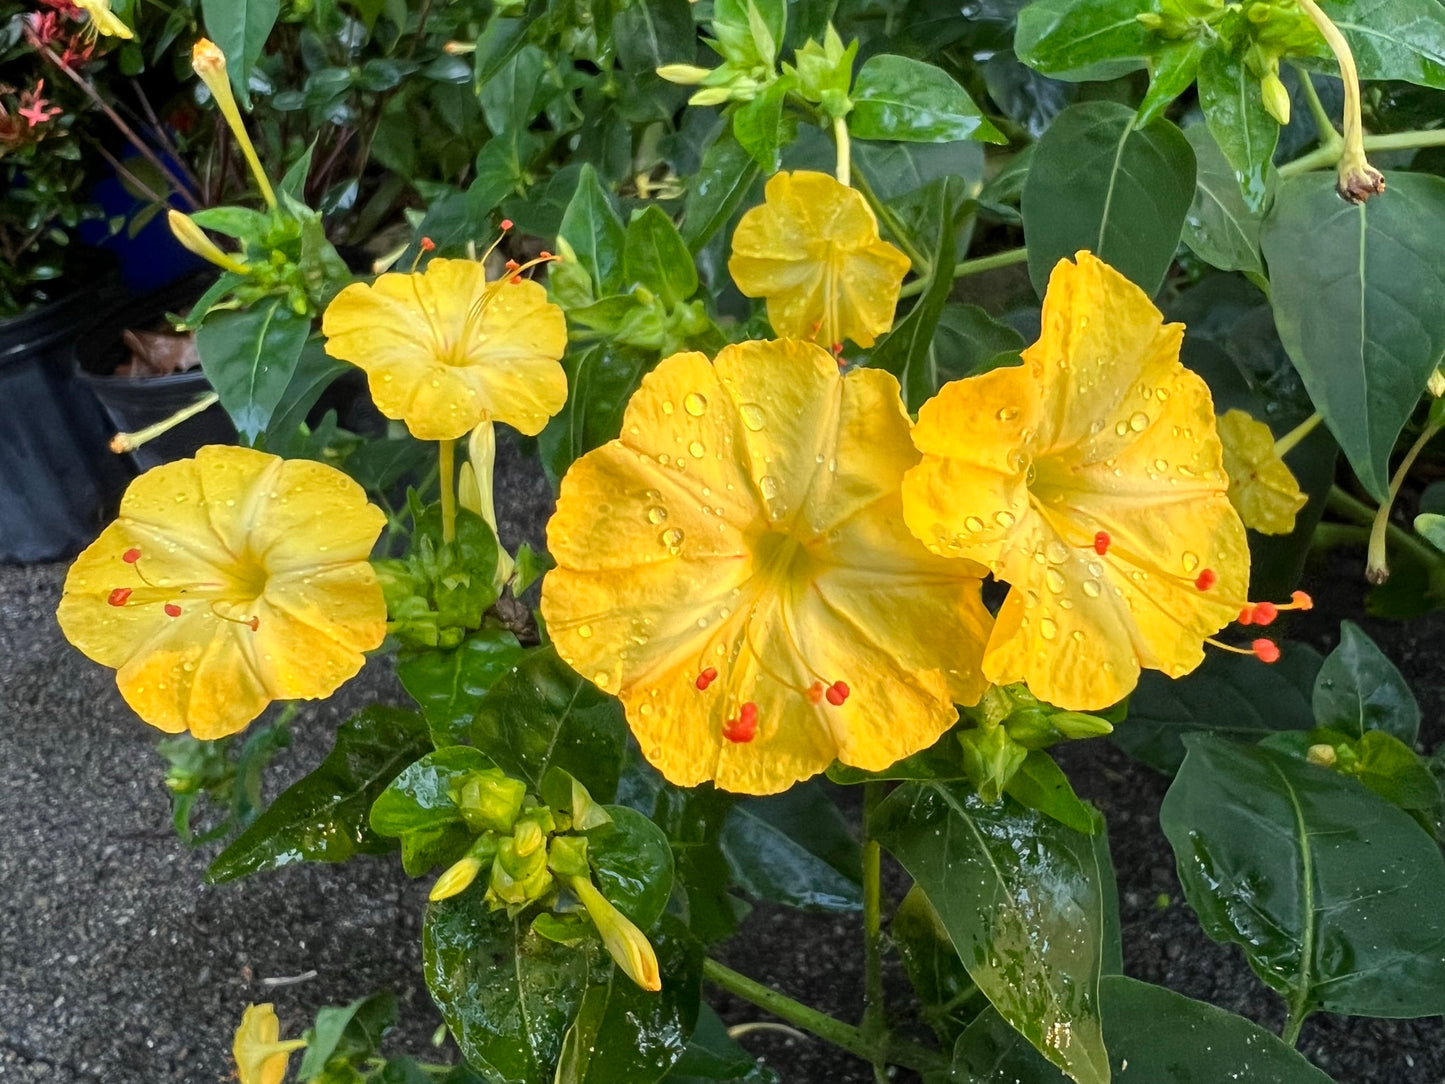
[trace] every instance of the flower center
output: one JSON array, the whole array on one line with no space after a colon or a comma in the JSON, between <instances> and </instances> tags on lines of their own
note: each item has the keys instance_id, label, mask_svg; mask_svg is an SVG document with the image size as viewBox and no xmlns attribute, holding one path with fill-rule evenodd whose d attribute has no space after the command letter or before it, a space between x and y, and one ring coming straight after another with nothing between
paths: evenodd
<instances>
[{"instance_id":1,"label":"flower center","mask_svg":"<svg viewBox=\"0 0 1445 1084\"><path fill-rule=\"evenodd\" d=\"M788 599L794 598L813 582L819 570L819 563L803 542L788 532L769 530L759 535L752 545L754 575L765 582L766 589Z\"/></svg>"}]
</instances>

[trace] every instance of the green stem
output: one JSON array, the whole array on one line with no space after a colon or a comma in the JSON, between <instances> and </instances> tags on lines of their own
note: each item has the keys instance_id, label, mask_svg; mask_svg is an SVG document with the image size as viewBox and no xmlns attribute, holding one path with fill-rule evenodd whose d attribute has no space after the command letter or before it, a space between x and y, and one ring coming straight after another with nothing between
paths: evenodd
<instances>
[{"instance_id":1,"label":"green stem","mask_svg":"<svg viewBox=\"0 0 1445 1084\"><path fill-rule=\"evenodd\" d=\"M453 542L455 535L456 509L455 470L455 449L453 440L441 440L439 444L439 474L443 537L443 543Z\"/></svg>"},{"instance_id":2,"label":"green stem","mask_svg":"<svg viewBox=\"0 0 1445 1084\"><path fill-rule=\"evenodd\" d=\"M704 959L704 976L718 986L792 1024L870 1063L882 1058L887 1062L922 1073L946 1069L950 1062L940 1054L908 1042L890 1042L881 1051L868 1041L860 1029L807 1006L729 968L713 959Z\"/></svg>"},{"instance_id":3,"label":"green stem","mask_svg":"<svg viewBox=\"0 0 1445 1084\"><path fill-rule=\"evenodd\" d=\"M871 835L870 827L874 810L883 797L883 785L875 780L864 784L862 871L865 965L865 998L862 1025L863 1036L877 1050L879 1041L887 1032L882 973L881 896L881 846ZM873 1063L876 1084L889 1084L886 1063L878 1058Z\"/></svg>"},{"instance_id":4,"label":"green stem","mask_svg":"<svg viewBox=\"0 0 1445 1084\"><path fill-rule=\"evenodd\" d=\"M954 265L951 278L956 279L1027 262L1028 256L1027 248L1016 248L987 256L966 260ZM912 296L922 293L928 286L927 278L918 278L900 288L899 298Z\"/></svg>"},{"instance_id":5,"label":"green stem","mask_svg":"<svg viewBox=\"0 0 1445 1084\"><path fill-rule=\"evenodd\" d=\"M1290 452L1310 434L1323 421L1321 413L1315 412L1308 418L1282 437L1277 440L1274 447L1274 454L1281 459Z\"/></svg>"},{"instance_id":6,"label":"green stem","mask_svg":"<svg viewBox=\"0 0 1445 1084\"><path fill-rule=\"evenodd\" d=\"M1363 146L1366 153L1386 151L1415 149L1437 146L1445 146L1445 129L1417 130L1380 135L1364 136ZM1323 146L1279 167L1279 176L1286 178L1314 170L1334 167L1342 154L1342 144Z\"/></svg>"},{"instance_id":7,"label":"green stem","mask_svg":"<svg viewBox=\"0 0 1445 1084\"><path fill-rule=\"evenodd\" d=\"M1306 99L1316 130L1321 148L1334 148L1337 158L1339 152L1343 150L1343 140L1325 109L1313 84L1309 72L1296 64L1294 69L1298 75L1301 89Z\"/></svg>"},{"instance_id":8,"label":"green stem","mask_svg":"<svg viewBox=\"0 0 1445 1084\"><path fill-rule=\"evenodd\" d=\"M1327 498L1328 509L1362 526L1372 527L1377 511L1336 485L1332 485ZM1387 528L1388 539L1400 548L1410 551L1420 560L1432 566L1440 563L1440 554L1416 537L1392 523Z\"/></svg>"},{"instance_id":9,"label":"green stem","mask_svg":"<svg viewBox=\"0 0 1445 1084\"><path fill-rule=\"evenodd\" d=\"M1387 530L1391 526L1390 514L1404 480L1424 446L1440 432L1440 426L1427 425L1403 458L1389 484L1386 500L1379 507L1373 521L1367 554L1366 577L1372 584L1383 584L1389 576L1386 541Z\"/></svg>"},{"instance_id":10,"label":"green stem","mask_svg":"<svg viewBox=\"0 0 1445 1084\"><path fill-rule=\"evenodd\" d=\"M865 198L876 216L888 229L909 259L915 273L925 278L931 273L931 261L912 244L902 223L890 208L878 198L861 172L853 178L853 185Z\"/></svg>"},{"instance_id":11,"label":"green stem","mask_svg":"<svg viewBox=\"0 0 1445 1084\"><path fill-rule=\"evenodd\" d=\"M835 117L832 125L837 149L836 178L841 185L851 186L851 156L849 134L845 117Z\"/></svg>"}]
</instances>

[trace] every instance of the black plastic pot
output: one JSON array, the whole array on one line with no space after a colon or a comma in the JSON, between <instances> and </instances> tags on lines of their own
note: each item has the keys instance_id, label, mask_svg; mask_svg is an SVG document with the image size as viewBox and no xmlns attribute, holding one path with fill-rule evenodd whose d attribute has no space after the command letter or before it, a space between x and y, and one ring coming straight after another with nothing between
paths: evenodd
<instances>
[{"instance_id":1,"label":"black plastic pot","mask_svg":"<svg viewBox=\"0 0 1445 1084\"><path fill-rule=\"evenodd\" d=\"M73 340L84 331L98 303L108 304L115 294L103 288L69 295L32 312L0 322L0 563L33 563L69 556L93 540L113 510L132 472L125 461L108 450L108 441L113 429L84 381L68 365Z\"/></svg>"},{"instance_id":2,"label":"black plastic pot","mask_svg":"<svg viewBox=\"0 0 1445 1084\"><path fill-rule=\"evenodd\" d=\"M75 344L72 366L93 391L111 420L111 432L135 432L173 416L213 390L200 369L163 376L115 376L115 371L129 356L121 336L126 329L148 329L163 326L166 313L184 313L209 284L209 279L191 277L164 289L111 307L100 316L87 336ZM237 434L224 410L216 404L129 453L140 472L173 460L193 456L202 445L235 443Z\"/></svg>"}]
</instances>

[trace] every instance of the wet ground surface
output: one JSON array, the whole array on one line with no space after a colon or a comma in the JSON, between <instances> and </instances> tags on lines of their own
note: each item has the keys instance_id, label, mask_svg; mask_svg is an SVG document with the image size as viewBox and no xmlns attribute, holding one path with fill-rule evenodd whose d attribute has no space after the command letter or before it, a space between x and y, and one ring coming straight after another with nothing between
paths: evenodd
<instances>
[{"instance_id":1,"label":"wet ground surface","mask_svg":"<svg viewBox=\"0 0 1445 1084\"><path fill-rule=\"evenodd\" d=\"M339 867L297 867L214 888L200 883L211 850L189 851L173 836L155 733L133 717L116 693L110 673L66 646L52 618L65 568L60 565L0 569L0 999L0 1082L208 1084L228 1078L230 1034L247 1001L274 1000L289 1035L299 1032L320 1004L344 1002L384 987L399 995L403 1023L388 1049L425 1056L439 1020L420 979L420 918L425 894L391 858L363 858ZM1078 789L1107 815L1122 899L1126 971L1279 1028L1281 1003L1254 978L1238 951L1208 942L1183 899L1156 815L1168 782L1101 741L1074 746L1064 758ZM738 938L719 954L728 964L819 1008L854 1018L861 1001L860 924L854 916L807 915L759 906ZM1445 1030L1439 1021L1379 1021L1318 1016L1305 1026L1301 1048L1342 1084L1437 1084L1445 1080ZM1445 711L1445 671L1438 649L1445 622L1435 619L1407 624L1362 622L1410 680L1424 711L1427 745L1439 740ZM271 775L272 792L320 762L336 725L356 708L377 698L402 702L385 665L373 665L334 699L304 710L292 725L296 740ZM820 1043L756 1033L746 1043L793 1084L868 1084L872 1070ZM545 484L513 459L499 492L504 538L535 541L548 504ZM1311 574L1328 598L1297 630L1322 648L1331 646L1339 614L1358 614L1362 587L1348 561ZM714 1002L732 1023L760 1018L758 1011L714 991ZM888 884L896 898L903 885L895 872Z\"/></svg>"}]
</instances>

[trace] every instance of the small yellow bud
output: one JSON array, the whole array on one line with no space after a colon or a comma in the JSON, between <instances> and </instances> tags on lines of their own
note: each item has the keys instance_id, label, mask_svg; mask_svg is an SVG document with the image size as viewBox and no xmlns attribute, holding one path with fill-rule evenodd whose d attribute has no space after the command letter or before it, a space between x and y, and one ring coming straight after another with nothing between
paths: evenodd
<instances>
[{"instance_id":1,"label":"small yellow bud","mask_svg":"<svg viewBox=\"0 0 1445 1084\"><path fill-rule=\"evenodd\" d=\"M709 70L692 64L668 64L656 69L656 74L666 81L680 85L698 85L710 74Z\"/></svg>"},{"instance_id":2,"label":"small yellow bud","mask_svg":"<svg viewBox=\"0 0 1445 1084\"><path fill-rule=\"evenodd\" d=\"M1281 125L1288 125L1291 113L1291 103L1288 92L1277 73L1271 72L1263 77L1260 85L1262 100L1266 110Z\"/></svg>"},{"instance_id":3,"label":"small yellow bud","mask_svg":"<svg viewBox=\"0 0 1445 1084\"><path fill-rule=\"evenodd\" d=\"M642 989L655 992L661 989L660 971L655 952L645 935L604 896L586 877L569 877L566 882L587 911L602 938L605 947L619 968Z\"/></svg>"},{"instance_id":4,"label":"small yellow bud","mask_svg":"<svg viewBox=\"0 0 1445 1084\"><path fill-rule=\"evenodd\" d=\"M716 87L706 87L693 94L689 99L688 104L695 106L708 106L721 104L728 101L733 96L732 91L727 87L720 86Z\"/></svg>"},{"instance_id":5,"label":"small yellow bud","mask_svg":"<svg viewBox=\"0 0 1445 1084\"><path fill-rule=\"evenodd\" d=\"M469 854L456 862L439 877L429 893L429 900L434 902L449 898L460 893L470 886L479 874L482 866L481 860Z\"/></svg>"},{"instance_id":6,"label":"small yellow bud","mask_svg":"<svg viewBox=\"0 0 1445 1084\"><path fill-rule=\"evenodd\" d=\"M454 56L469 55L475 53L477 47L475 43L462 42L458 41L448 41L443 47L443 52L449 55Z\"/></svg>"},{"instance_id":7,"label":"small yellow bud","mask_svg":"<svg viewBox=\"0 0 1445 1084\"><path fill-rule=\"evenodd\" d=\"M1336 764L1338 757L1335 749L1330 744L1318 743L1310 746L1307 751L1306 758L1308 762L1314 765L1326 768L1331 768Z\"/></svg>"},{"instance_id":8,"label":"small yellow bud","mask_svg":"<svg viewBox=\"0 0 1445 1084\"><path fill-rule=\"evenodd\" d=\"M484 519L497 536L498 529L494 500L494 469L496 450L494 423L489 420L481 423L472 430L468 442L468 462L463 464L458 480L458 498L461 506ZM513 558L501 545L498 536L498 560L493 584L499 591L511 578L516 565ZM569 246L563 256L572 254Z\"/></svg>"},{"instance_id":9,"label":"small yellow bud","mask_svg":"<svg viewBox=\"0 0 1445 1084\"><path fill-rule=\"evenodd\" d=\"M1432 373L1427 382L1427 389L1432 396L1438 399L1445 395L1445 374L1438 366Z\"/></svg>"},{"instance_id":10,"label":"small yellow bud","mask_svg":"<svg viewBox=\"0 0 1445 1084\"><path fill-rule=\"evenodd\" d=\"M230 272L245 275L250 273L250 268L243 262L229 255L219 248L192 219L172 208L167 215L167 221L174 236L190 252Z\"/></svg>"},{"instance_id":11,"label":"small yellow bud","mask_svg":"<svg viewBox=\"0 0 1445 1084\"><path fill-rule=\"evenodd\" d=\"M308 1045L304 1039L281 1041L279 1023L272 1003L247 1005L234 1037L232 1051L240 1084L281 1084L285 1076L290 1053Z\"/></svg>"}]
</instances>

